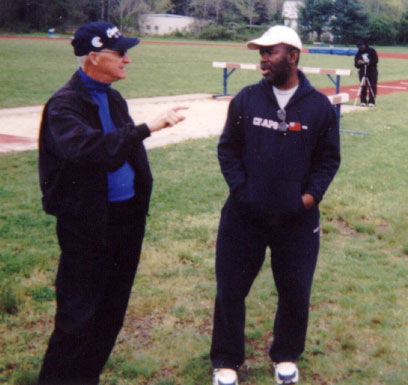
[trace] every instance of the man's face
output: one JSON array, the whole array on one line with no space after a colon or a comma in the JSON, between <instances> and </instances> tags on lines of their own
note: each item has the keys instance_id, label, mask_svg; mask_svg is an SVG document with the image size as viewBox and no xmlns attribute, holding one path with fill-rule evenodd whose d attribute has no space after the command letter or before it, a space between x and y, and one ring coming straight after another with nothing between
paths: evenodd
<instances>
[{"instance_id":1,"label":"man's face","mask_svg":"<svg viewBox=\"0 0 408 385\"><path fill-rule=\"evenodd\" d=\"M290 64L288 60L289 50L287 45L283 44L273 45L275 46L261 47L260 52L261 58L260 63L262 74L267 81L272 85L276 87L283 86L286 84L290 77L291 73L291 68Z\"/></svg>"},{"instance_id":2,"label":"man's face","mask_svg":"<svg viewBox=\"0 0 408 385\"><path fill-rule=\"evenodd\" d=\"M96 62L95 71L97 76L96 80L106 83L111 83L127 77L126 69L126 65L130 63L131 61L126 51L118 51L106 49L101 51L90 53L96 55Z\"/></svg>"}]
</instances>

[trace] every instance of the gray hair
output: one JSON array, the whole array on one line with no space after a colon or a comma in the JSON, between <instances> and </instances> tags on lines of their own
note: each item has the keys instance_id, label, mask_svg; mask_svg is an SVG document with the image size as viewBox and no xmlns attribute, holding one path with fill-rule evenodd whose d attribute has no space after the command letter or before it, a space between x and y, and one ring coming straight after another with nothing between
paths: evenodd
<instances>
[{"instance_id":1,"label":"gray hair","mask_svg":"<svg viewBox=\"0 0 408 385\"><path fill-rule=\"evenodd\" d=\"M76 57L81 68L83 68L85 63L85 61L88 55L85 55L81 56L76 56Z\"/></svg>"}]
</instances>

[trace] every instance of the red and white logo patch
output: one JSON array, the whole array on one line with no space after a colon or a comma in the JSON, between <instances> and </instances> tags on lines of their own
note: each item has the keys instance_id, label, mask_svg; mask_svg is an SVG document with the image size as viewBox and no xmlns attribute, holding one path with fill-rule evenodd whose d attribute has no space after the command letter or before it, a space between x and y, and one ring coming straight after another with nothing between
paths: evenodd
<instances>
[{"instance_id":1,"label":"red and white logo patch","mask_svg":"<svg viewBox=\"0 0 408 385\"><path fill-rule=\"evenodd\" d=\"M289 130L292 131L301 131L302 127L301 123L299 122L290 122L289 125Z\"/></svg>"}]
</instances>

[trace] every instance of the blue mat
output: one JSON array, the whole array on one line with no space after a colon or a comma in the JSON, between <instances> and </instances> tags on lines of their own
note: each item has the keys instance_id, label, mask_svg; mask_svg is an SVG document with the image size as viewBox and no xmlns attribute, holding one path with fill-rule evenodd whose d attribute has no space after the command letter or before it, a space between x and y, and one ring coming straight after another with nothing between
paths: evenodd
<instances>
[{"instance_id":1,"label":"blue mat","mask_svg":"<svg viewBox=\"0 0 408 385\"><path fill-rule=\"evenodd\" d=\"M342 48L322 47L314 47L308 49L308 53L321 54L344 55L342 56L353 56L358 52L358 48Z\"/></svg>"}]
</instances>

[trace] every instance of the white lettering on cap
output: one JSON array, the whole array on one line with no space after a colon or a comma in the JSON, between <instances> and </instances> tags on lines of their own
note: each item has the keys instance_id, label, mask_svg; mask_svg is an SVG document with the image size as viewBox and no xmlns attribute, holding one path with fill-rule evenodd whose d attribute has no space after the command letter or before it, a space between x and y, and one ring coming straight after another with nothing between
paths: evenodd
<instances>
[{"instance_id":1,"label":"white lettering on cap","mask_svg":"<svg viewBox=\"0 0 408 385\"><path fill-rule=\"evenodd\" d=\"M96 36L92 38L91 43L93 47L99 48L103 46L103 44L100 37L98 36Z\"/></svg>"},{"instance_id":2,"label":"white lettering on cap","mask_svg":"<svg viewBox=\"0 0 408 385\"><path fill-rule=\"evenodd\" d=\"M107 33L108 38L113 38L111 37L119 38L120 34L120 33L119 29L115 26L111 28L108 28L106 31L106 35Z\"/></svg>"}]
</instances>

